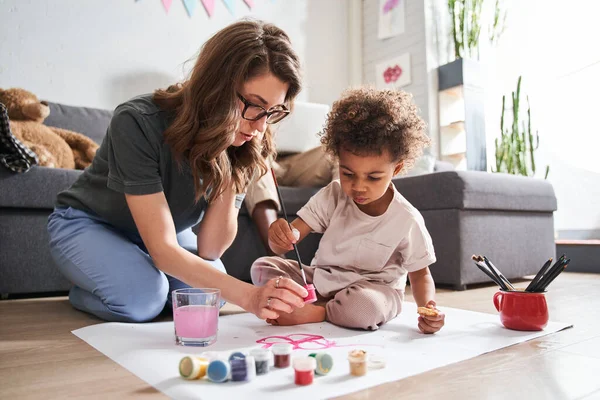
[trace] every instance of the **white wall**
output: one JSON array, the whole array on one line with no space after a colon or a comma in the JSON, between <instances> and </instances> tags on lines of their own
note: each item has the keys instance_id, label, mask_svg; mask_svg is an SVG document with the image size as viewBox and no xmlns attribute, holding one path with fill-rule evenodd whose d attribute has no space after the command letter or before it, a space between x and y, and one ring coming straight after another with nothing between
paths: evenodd
<instances>
[{"instance_id":1,"label":"white wall","mask_svg":"<svg viewBox=\"0 0 600 400\"><path fill-rule=\"evenodd\" d=\"M522 91L530 97L533 126L539 130L540 145L536 158L540 175L546 165L550 165L549 181L553 184L558 201L558 210L555 215L555 225L560 237L595 237L600 231L600 159L598 152L600 145L600 125L598 121L600 114L600 47L597 42L600 37L600 25L597 20L600 10L600 2L585 0L572 0L568 2L539 0L513 1L509 5L508 28L497 49L489 54L490 65L495 67L490 72L490 83L494 85L489 98L488 148L493 152L494 146L493 139L498 135L502 94L508 94L515 89L518 76L523 75Z\"/></svg>"},{"instance_id":2,"label":"white wall","mask_svg":"<svg viewBox=\"0 0 600 400\"><path fill-rule=\"evenodd\" d=\"M166 14L160 0L0 0L0 88L20 87L30 90L41 98L67 104L106 108L111 108L133 96L166 86L181 79L191 64L184 62L193 58L204 41L221 28L245 16L251 16L275 23L288 33L305 66L305 89L300 96L301 100L331 104L349 83L347 24L348 4L344 1L296 0L257 0L251 12L242 0L235 0L235 15L231 15L220 0L215 0L215 13L209 19L199 0L195 13L189 18L181 0L174 0L170 12Z\"/></svg>"}]
</instances>

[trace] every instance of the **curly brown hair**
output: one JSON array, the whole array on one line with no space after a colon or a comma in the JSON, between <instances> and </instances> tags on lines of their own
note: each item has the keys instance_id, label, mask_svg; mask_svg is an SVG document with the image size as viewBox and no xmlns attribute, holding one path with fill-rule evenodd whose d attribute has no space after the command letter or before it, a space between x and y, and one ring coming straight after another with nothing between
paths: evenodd
<instances>
[{"instance_id":1,"label":"curly brown hair","mask_svg":"<svg viewBox=\"0 0 600 400\"><path fill-rule=\"evenodd\" d=\"M403 162L403 171L410 169L425 147L429 146L431 142L426 133L426 124L419 115L418 109L412 101L412 95L401 90L380 90L369 87L362 87L346 90L342 95L333 105L321 136L321 142L331 156L339 157L340 151L345 150L358 155L381 155L384 150L388 151L394 162Z\"/></svg>"}]
</instances>

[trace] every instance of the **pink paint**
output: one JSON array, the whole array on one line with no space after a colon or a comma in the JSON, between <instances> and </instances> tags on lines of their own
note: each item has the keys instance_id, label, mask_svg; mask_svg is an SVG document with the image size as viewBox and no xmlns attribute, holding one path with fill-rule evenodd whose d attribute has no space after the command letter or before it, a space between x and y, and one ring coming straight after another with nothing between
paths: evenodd
<instances>
[{"instance_id":1,"label":"pink paint","mask_svg":"<svg viewBox=\"0 0 600 400\"><path fill-rule=\"evenodd\" d=\"M174 320L176 335L185 338L196 338L201 339L213 337L217 334L219 310L218 307L197 305L177 307L174 311Z\"/></svg>"},{"instance_id":2,"label":"pink paint","mask_svg":"<svg viewBox=\"0 0 600 400\"><path fill-rule=\"evenodd\" d=\"M328 349L336 347L350 347L371 346L384 347L380 345L356 344L339 345L334 341L329 340L320 335L308 334L293 334L285 336L270 336L257 340L256 343L263 345L262 347L266 349L270 348L274 345L282 343L288 343L292 345L294 350L319 350Z\"/></svg>"},{"instance_id":3,"label":"pink paint","mask_svg":"<svg viewBox=\"0 0 600 400\"><path fill-rule=\"evenodd\" d=\"M315 288L313 284L309 284L302 286L308 291L308 295L304 298L304 302L307 303L312 303L316 301L317 301L317 297Z\"/></svg>"}]
</instances>

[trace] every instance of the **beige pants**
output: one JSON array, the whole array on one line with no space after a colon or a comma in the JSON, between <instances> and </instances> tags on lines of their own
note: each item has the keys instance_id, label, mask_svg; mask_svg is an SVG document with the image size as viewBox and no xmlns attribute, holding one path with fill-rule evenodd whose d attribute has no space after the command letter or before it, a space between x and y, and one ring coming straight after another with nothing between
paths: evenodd
<instances>
[{"instance_id":1,"label":"beige pants","mask_svg":"<svg viewBox=\"0 0 600 400\"><path fill-rule=\"evenodd\" d=\"M325 186L335 179L339 179L339 172L337 166L325 152L322 147L318 147L311 150L301 153L279 157L276 162L271 164L280 186L305 187L321 187ZM270 200L280 209L279 201L274 183L270 172L249 186L246 194L245 203L251 216L256 205L261 202Z\"/></svg>"},{"instance_id":2,"label":"beige pants","mask_svg":"<svg viewBox=\"0 0 600 400\"><path fill-rule=\"evenodd\" d=\"M329 322L343 327L370 330L376 330L383 324L397 316L401 311L403 296L402 292L384 284L365 280L357 282L338 292L333 297L325 298L318 296L319 302L325 302L326 317ZM276 257L263 257L254 262L251 268L251 275L252 281L256 286L261 286L271 279L281 276L287 277L302 285L303 281L297 261L289 260ZM303 266L308 284L313 282L314 267Z\"/></svg>"}]
</instances>

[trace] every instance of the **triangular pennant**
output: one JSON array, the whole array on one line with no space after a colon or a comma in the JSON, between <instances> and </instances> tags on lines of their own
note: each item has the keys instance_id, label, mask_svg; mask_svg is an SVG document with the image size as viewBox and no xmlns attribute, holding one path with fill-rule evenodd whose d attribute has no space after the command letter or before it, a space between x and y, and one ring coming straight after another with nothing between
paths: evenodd
<instances>
[{"instance_id":1,"label":"triangular pennant","mask_svg":"<svg viewBox=\"0 0 600 400\"><path fill-rule=\"evenodd\" d=\"M254 5L254 0L244 0L244 1L250 10Z\"/></svg>"},{"instance_id":2,"label":"triangular pennant","mask_svg":"<svg viewBox=\"0 0 600 400\"><path fill-rule=\"evenodd\" d=\"M223 0L223 2L228 10L232 15L236 15L235 14L234 0Z\"/></svg>"},{"instance_id":3,"label":"triangular pennant","mask_svg":"<svg viewBox=\"0 0 600 400\"><path fill-rule=\"evenodd\" d=\"M214 12L214 8L215 0L201 0L202 3L210 19L210 16L211 18Z\"/></svg>"},{"instance_id":4,"label":"triangular pennant","mask_svg":"<svg viewBox=\"0 0 600 400\"><path fill-rule=\"evenodd\" d=\"M164 6L167 13L168 13L172 3L172 0L162 0L162 2Z\"/></svg>"},{"instance_id":5,"label":"triangular pennant","mask_svg":"<svg viewBox=\"0 0 600 400\"><path fill-rule=\"evenodd\" d=\"M182 0L186 9L187 13L188 13L189 17L192 17L197 5L197 0Z\"/></svg>"}]
</instances>

